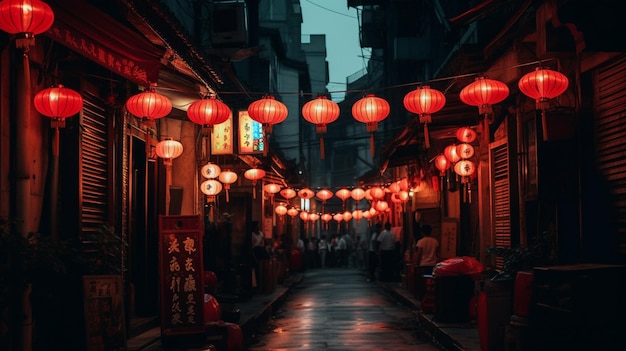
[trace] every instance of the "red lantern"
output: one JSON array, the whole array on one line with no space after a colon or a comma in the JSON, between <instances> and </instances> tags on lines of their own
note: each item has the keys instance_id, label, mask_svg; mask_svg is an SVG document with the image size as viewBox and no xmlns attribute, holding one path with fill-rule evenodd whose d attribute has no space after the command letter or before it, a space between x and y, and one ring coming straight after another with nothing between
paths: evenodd
<instances>
[{"instance_id":1,"label":"red lantern","mask_svg":"<svg viewBox=\"0 0 626 351\"><path fill-rule=\"evenodd\" d=\"M53 119L53 127L65 127L65 119L78 113L83 107L83 100L81 95L77 92L71 89L66 88L62 85L56 85L56 86L43 90L37 93L34 98L34 105L37 111L42 114Z\"/></svg>"},{"instance_id":2,"label":"red lantern","mask_svg":"<svg viewBox=\"0 0 626 351\"><path fill-rule=\"evenodd\" d=\"M275 213L282 217L283 216L287 213L288 210L287 209L284 205L279 205L275 207Z\"/></svg>"},{"instance_id":3,"label":"red lantern","mask_svg":"<svg viewBox=\"0 0 626 351\"><path fill-rule=\"evenodd\" d=\"M264 176L265 178L266 173L263 169L255 168L251 168L253 169L249 169L244 172L244 177L247 179L251 180L253 185L253 198L256 198L256 185L258 180L263 178Z\"/></svg>"},{"instance_id":4,"label":"red lantern","mask_svg":"<svg viewBox=\"0 0 626 351\"><path fill-rule=\"evenodd\" d=\"M377 200L381 199L385 197L385 192L383 188L376 186L374 186L369 189L370 190L370 194L373 200Z\"/></svg>"},{"instance_id":5,"label":"red lantern","mask_svg":"<svg viewBox=\"0 0 626 351\"><path fill-rule=\"evenodd\" d=\"M377 124L387 118L390 112L390 107L387 101L372 94L368 94L363 98L357 101L352 107L352 112L353 118L360 122L365 123L367 130L370 134L370 149L372 157L375 155L374 138L374 133L377 129Z\"/></svg>"},{"instance_id":6,"label":"red lantern","mask_svg":"<svg viewBox=\"0 0 626 351\"><path fill-rule=\"evenodd\" d=\"M231 184L232 184L237 181L238 177L237 173L233 171L227 170L226 171L220 172L218 176L219 181L223 183L224 184L224 188L226 192L226 201L229 202L229 191Z\"/></svg>"},{"instance_id":7,"label":"red lantern","mask_svg":"<svg viewBox=\"0 0 626 351\"><path fill-rule=\"evenodd\" d=\"M327 189L321 189L316 193L316 197L320 199L322 202L322 212L324 212L324 208L326 201L333 197L334 196L333 192Z\"/></svg>"},{"instance_id":8,"label":"red lantern","mask_svg":"<svg viewBox=\"0 0 626 351\"><path fill-rule=\"evenodd\" d=\"M343 188L335 192L335 196L342 200L342 204L345 209L345 201L349 198L351 197L351 191L345 188Z\"/></svg>"},{"instance_id":9,"label":"red lantern","mask_svg":"<svg viewBox=\"0 0 626 351\"><path fill-rule=\"evenodd\" d=\"M408 111L413 113L419 115L419 121L424 124L424 128L425 148L430 148L430 144L428 130L428 123L432 122L431 114L435 113L442 109L446 103L446 99L443 93L428 86L422 86L408 93L403 100L403 104Z\"/></svg>"},{"instance_id":10,"label":"red lantern","mask_svg":"<svg viewBox=\"0 0 626 351\"><path fill-rule=\"evenodd\" d=\"M187 114L188 118L194 123L202 126L211 133L214 125L220 124L226 121L230 117L231 111L229 107L221 101L217 100L215 96L209 96L211 97L199 100L193 103L188 107Z\"/></svg>"},{"instance_id":11,"label":"red lantern","mask_svg":"<svg viewBox=\"0 0 626 351\"><path fill-rule=\"evenodd\" d=\"M469 127L462 127L457 130L456 135L457 138L460 142L465 143L470 143L474 141L475 141L477 135L475 130Z\"/></svg>"},{"instance_id":12,"label":"red lantern","mask_svg":"<svg viewBox=\"0 0 626 351\"><path fill-rule=\"evenodd\" d=\"M473 106L477 106L481 115L485 115L483 128L484 128L483 134L485 143L489 143L489 126L488 115L493 113L492 105L500 102L506 99L509 94L509 89L507 85L502 82L484 77L478 77L475 81L462 89L460 93L460 100L466 104Z\"/></svg>"},{"instance_id":13,"label":"red lantern","mask_svg":"<svg viewBox=\"0 0 626 351\"><path fill-rule=\"evenodd\" d=\"M155 91L155 85L153 84L144 91L129 98L126 103L126 107L129 113L130 113L136 117L142 119L142 121L152 121L166 116L172 111L172 102L165 96L160 94Z\"/></svg>"},{"instance_id":14,"label":"red lantern","mask_svg":"<svg viewBox=\"0 0 626 351\"><path fill-rule=\"evenodd\" d=\"M265 95L262 99L252 102L248 107L248 115L254 120L262 124L265 138L264 142L265 146L264 151L264 156L266 156L269 145L268 140L269 136L272 132L273 125L283 122L288 117L288 111L286 106L282 103L278 101L271 95Z\"/></svg>"},{"instance_id":15,"label":"red lantern","mask_svg":"<svg viewBox=\"0 0 626 351\"><path fill-rule=\"evenodd\" d=\"M434 160L435 166L440 172L440 176L445 176L445 174L446 170L450 168L450 163L444 154L440 154L436 156Z\"/></svg>"},{"instance_id":16,"label":"red lantern","mask_svg":"<svg viewBox=\"0 0 626 351\"><path fill-rule=\"evenodd\" d=\"M542 111L542 127L544 140L547 140L547 128L545 114L545 110L549 108L549 100L558 96L565 92L568 87L568 80L566 76L559 72L548 69L542 69L538 67L532 72L526 74L518 81L518 87L522 93L531 98L535 99L536 103L536 109Z\"/></svg>"},{"instance_id":17,"label":"red lantern","mask_svg":"<svg viewBox=\"0 0 626 351\"><path fill-rule=\"evenodd\" d=\"M457 145L455 144L451 144L446 147L443 152L445 156L450 163L450 164L454 164L460 160L461 159L459 155L457 153Z\"/></svg>"},{"instance_id":18,"label":"red lantern","mask_svg":"<svg viewBox=\"0 0 626 351\"><path fill-rule=\"evenodd\" d=\"M36 35L46 32L52 25L54 21L54 14L50 6L43 2L38 0L4 0L0 2L0 29L12 35L16 35L16 47L28 50L28 47L34 45L34 39Z\"/></svg>"},{"instance_id":19,"label":"red lantern","mask_svg":"<svg viewBox=\"0 0 626 351\"><path fill-rule=\"evenodd\" d=\"M280 191L280 193L284 198L288 200L296 196L297 195L295 191L296 190L294 190L290 188L285 188Z\"/></svg>"},{"instance_id":20,"label":"red lantern","mask_svg":"<svg viewBox=\"0 0 626 351\"><path fill-rule=\"evenodd\" d=\"M172 162L172 159L179 157L183 151L183 146L179 141L174 140L170 137L168 137L158 143L155 150L158 156L164 160L164 165L171 166Z\"/></svg>"},{"instance_id":21,"label":"red lantern","mask_svg":"<svg viewBox=\"0 0 626 351\"><path fill-rule=\"evenodd\" d=\"M304 188L299 191L298 192L298 196L302 199L308 200L315 196L315 194L311 189L307 188Z\"/></svg>"},{"instance_id":22,"label":"red lantern","mask_svg":"<svg viewBox=\"0 0 626 351\"><path fill-rule=\"evenodd\" d=\"M327 124L331 123L338 119L340 112L339 105L331 100L328 100L326 96L318 96L317 98L306 103L302 108L302 113L305 120L316 125L316 131L320 136L320 158L324 160L324 143L323 134L325 134L327 130Z\"/></svg>"},{"instance_id":23,"label":"red lantern","mask_svg":"<svg viewBox=\"0 0 626 351\"><path fill-rule=\"evenodd\" d=\"M295 208L293 207L289 209L288 208L287 214L293 218L294 217L297 215L298 215L299 211Z\"/></svg>"},{"instance_id":24,"label":"red lantern","mask_svg":"<svg viewBox=\"0 0 626 351\"><path fill-rule=\"evenodd\" d=\"M473 146L471 144L467 143L461 143L463 144L459 144L456 148L456 154L462 159L466 159L470 158L474 155L475 151Z\"/></svg>"}]
</instances>

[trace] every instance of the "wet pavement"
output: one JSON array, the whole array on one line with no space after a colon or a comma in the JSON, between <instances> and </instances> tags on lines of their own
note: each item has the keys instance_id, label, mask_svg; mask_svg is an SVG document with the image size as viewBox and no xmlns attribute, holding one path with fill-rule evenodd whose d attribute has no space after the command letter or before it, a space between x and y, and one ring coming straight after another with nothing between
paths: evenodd
<instances>
[{"instance_id":1,"label":"wet pavement","mask_svg":"<svg viewBox=\"0 0 626 351\"><path fill-rule=\"evenodd\" d=\"M382 286L374 282L368 282L363 274L356 269L340 268L310 270L305 272L303 281L294 288L290 294L267 322L259 324L246 349L252 351L276 350L407 350L433 351L442 349L434 344L431 336L424 333L417 316L417 312L400 303Z\"/></svg>"},{"instance_id":2,"label":"wet pavement","mask_svg":"<svg viewBox=\"0 0 626 351\"><path fill-rule=\"evenodd\" d=\"M368 282L363 272L355 269L325 269L316 269L293 273L268 293L256 293L246 301L238 301L234 306L240 311L237 323L243 332L244 344L243 350L259 351L266 350L413 350L480 351L478 328L474 320L468 323L442 323L435 321L433 315L422 310L419 302L403 283ZM126 350L131 351L196 351L215 350L208 344L192 347L164 347L161 342L161 328L157 327L128 339Z\"/></svg>"}]
</instances>

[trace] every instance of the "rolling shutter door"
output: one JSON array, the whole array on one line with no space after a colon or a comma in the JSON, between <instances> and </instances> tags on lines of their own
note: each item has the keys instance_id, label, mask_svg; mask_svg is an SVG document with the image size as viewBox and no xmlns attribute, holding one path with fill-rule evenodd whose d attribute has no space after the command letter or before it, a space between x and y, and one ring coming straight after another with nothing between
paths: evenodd
<instances>
[{"instance_id":1,"label":"rolling shutter door","mask_svg":"<svg viewBox=\"0 0 626 351\"><path fill-rule=\"evenodd\" d=\"M511 195L510 172L509 167L510 163L509 156L509 149L507 139L490 144L490 151L491 182L492 196L492 213L493 239L492 246L498 248L511 248ZM496 267L501 268L503 261L502 257L497 257L496 262Z\"/></svg>"},{"instance_id":2,"label":"rolling shutter door","mask_svg":"<svg viewBox=\"0 0 626 351\"><path fill-rule=\"evenodd\" d=\"M621 56L620 58L599 68L594 75L594 86L599 87L595 90L594 102L596 153L596 161L599 172L608 182L615 202L611 205L618 211L615 225L618 244L619 253L622 257L626 257L626 163L623 159L626 155L626 104L623 103L626 99L626 56Z\"/></svg>"}]
</instances>

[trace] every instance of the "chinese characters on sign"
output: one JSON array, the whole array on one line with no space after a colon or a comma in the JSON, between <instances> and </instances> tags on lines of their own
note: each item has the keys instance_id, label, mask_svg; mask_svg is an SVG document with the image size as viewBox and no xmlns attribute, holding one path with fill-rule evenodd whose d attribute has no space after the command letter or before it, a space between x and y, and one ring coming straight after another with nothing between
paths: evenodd
<instances>
[{"instance_id":1,"label":"chinese characters on sign","mask_svg":"<svg viewBox=\"0 0 626 351\"><path fill-rule=\"evenodd\" d=\"M238 125L239 129L239 153L244 154L257 153L261 153L265 150L264 139L264 134L262 128L262 124L251 119L247 111L239 111Z\"/></svg>"},{"instance_id":2,"label":"chinese characters on sign","mask_svg":"<svg viewBox=\"0 0 626 351\"><path fill-rule=\"evenodd\" d=\"M162 321L164 334L173 334L177 332L189 332L189 329L195 329L202 328L203 320L202 256L201 239L200 231L196 228L177 228L173 230L165 230L161 223L161 270L162 308L163 312Z\"/></svg>"},{"instance_id":3,"label":"chinese characters on sign","mask_svg":"<svg viewBox=\"0 0 626 351\"><path fill-rule=\"evenodd\" d=\"M230 117L224 122L213 127L213 131L211 143L211 155L222 155L233 154L234 150L233 139L233 123L232 112Z\"/></svg>"}]
</instances>

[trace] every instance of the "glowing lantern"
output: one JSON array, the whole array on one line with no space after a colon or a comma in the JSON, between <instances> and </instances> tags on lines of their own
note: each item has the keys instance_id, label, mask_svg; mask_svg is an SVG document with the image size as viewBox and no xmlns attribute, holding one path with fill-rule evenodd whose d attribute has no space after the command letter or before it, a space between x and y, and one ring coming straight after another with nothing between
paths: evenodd
<instances>
[{"instance_id":1,"label":"glowing lantern","mask_svg":"<svg viewBox=\"0 0 626 351\"><path fill-rule=\"evenodd\" d=\"M296 196L297 194L294 189L289 188L285 188L280 191L281 196L288 200Z\"/></svg>"},{"instance_id":2,"label":"glowing lantern","mask_svg":"<svg viewBox=\"0 0 626 351\"><path fill-rule=\"evenodd\" d=\"M320 215L316 213L310 213L308 217L308 219L310 222L314 222L318 220L320 217Z\"/></svg>"},{"instance_id":3,"label":"glowing lantern","mask_svg":"<svg viewBox=\"0 0 626 351\"><path fill-rule=\"evenodd\" d=\"M203 177L209 179L213 179L218 177L221 173L221 168L217 164L209 162L201 168L200 172Z\"/></svg>"},{"instance_id":4,"label":"glowing lantern","mask_svg":"<svg viewBox=\"0 0 626 351\"><path fill-rule=\"evenodd\" d=\"M299 212L296 208L292 207L293 208L288 209L287 214L293 218L293 217L297 216Z\"/></svg>"},{"instance_id":5,"label":"glowing lantern","mask_svg":"<svg viewBox=\"0 0 626 351\"><path fill-rule=\"evenodd\" d=\"M408 191L400 190L402 191L398 192L398 198L399 198L401 202L406 203L409 199L410 196Z\"/></svg>"},{"instance_id":6,"label":"glowing lantern","mask_svg":"<svg viewBox=\"0 0 626 351\"><path fill-rule=\"evenodd\" d=\"M445 156L450 163L450 164L454 164L460 160L461 159L459 155L457 153L457 149L456 144L451 144L446 147L443 152Z\"/></svg>"},{"instance_id":7,"label":"glowing lantern","mask_svg":"<svg viewBox=\"0 0 626 351\"><path fill-rule=\"evenodd\" d=\"M457 130L456 135L457 138L460 142L465 143L471 143L476 140L477 135L475 130L469 127L462 127Z\"/></svg>"},{"instance_id":8,"label":"glowing lantern","mask_svg":"<svg viewBox=\"0 0 626 351\"><path fill-rule=\"evenodd\" d=\"M527 73L519 80L518 87L523 94L536 100L536 109L542 111L542 127L544 140L547 140L547 129L545 112L549 107L549 100L558 96L565 92L568 87L568 80L566 76L559 72L548 69L544 69L537 67L535 71Z\"/></svg>"},{"instance_id":9,"label":"glowing lantern","mask_svg":"<svg viewBox=\"0 0 626 351\"><path fill-rule=\"evenodd\" d=\"M281 190L281 186L277 184L273 183L268 183L263 186L263 188L270 196L272 202L273 204L274 199L274 195L280 191Z\"/></svg>"},{"instance_id":10,"label":"glowing lantern","mask_svg":"<svg viewBox=\"0 0 626 351\"><path fill-rule=\"evenodd\" d=\"M367 94L365 97L357 101L352 107L352 112L353 118L360 122L365 123L367 131L370 133L370 149L372 158L375 154L374 137L374 133L377 129L378 123L384 120L390 114L390 107L387 101L372 94Z\"/></svg>"},{"instance_id":11,"label":"glowing lantern","mask_svg":"<svg viewBox=\"0 0 626 351\"><path fill-rule=\"evenodd\" d=\"M363 218L365 218L369 220L372 216L373 215L369 212L371 211L363 211L362 214Z\"/></svg>"},{"instance_id":12,"label":"glowing lantern","mask_svg":"<svg viewBox=\"0 0 626 351\"><path fill-rule=\"evenodd\" d=\"M320 199L322 202L322 212L324 212L324 208L326 201L333 197L334 196L333 192L327 189L321 189L316 193L316 197Z\"/></svg>"},{"instance_id":13,"label":"glowing lantern","mask_svg":"<svg viewBox=\"0 0 626 351\"><path fill-rule=\"evenodd\" d=\"M315 124L316 128L316 132L320 135L320 158L325 159L324 146L324 140L323 136L327 130L327 124L331 123L338 119L340 112L339 105L331 100L328 100L326 96L318 96L317 98L306 103L302 108L302 112L304 119L311 123Z\"/></svg>"},{"instance_id":14,"label":"glowing lantern","mask_svg":"<svg viewBox=\"0 0 626 351\"><path fill-rule=\"evenodd\" d=\"M456 146L456 154L462 159L466 159L470 158L474 155L475 151L473 146L471 144L467 143L463 143Z\"/></svg>"},{"instance_id":15,"label":"glowing lantern","mask_svg":"<svg viewBox=\"0 0 626 351\"><path fill-rule=\"evenodd\" d=\"M445 172L450 168L450 162L444 154L440 154L435 157L434 162L435 166L440 172L440 176L445 176Z\"/></svg>"},{"instance_id":16,"label":"glowing lantern","mask_svg":"<svg viewBox=\"0 0 626 351\"><path fill-rule=\"evenodd\" d=\"M460 93L460 98L462 102L471 106L477 106L480 114L485 116L484 121L484 139L487 144L490 140L489 135L489 125L488 116L493 113L493 109L492 105L501 102L507 98L509 94L509 89L507 85L502 82L484 77L477 77L475 81L462 89Z\"/></svg>"},{"instance_id":17,"label":"glowing lantern","mask_svg":"<svg viewBox=\"0 0 626 351\"><path fill-rule=\"evenodd\" d=\"M380 200L376 202L375 208L377 212L386 212L389 207L388 201Z\"/></svg>"},{"instance_id":18,"label":"glowing lantern","mask_svg":"<svg viewBox=\"0 0 626 351\"><path fill-rule=\"evenodd\" d=\"M361 188L355 188L351 191L350 196L357 202L361 200L365 197L365 190L364 190Z\"/></svg>"},{"instance_id":19,"label":"glowing lantern","mask_svg":"<svg viewBox=\"0 0 626 351\"><path fill-rule=\"evenodd\" d=\"M308 200L315 196L315 194L311 189L307 188L304 188L298 191L298 196L302 199Z\"/></svg>"},{"instance_id":20,"label":"glowing lantern","mask_svg":"<svg viewBox=\"0 0 626 351\"><path fill-rule=\"evenodd\" d=\"M351 197L351 191L345 188L343 188L335 192L335 197L336 196L343 201L342 202L343 208L345 208L345 201L349 198Z\"/></svg>"},{"instance_id":21,"label":"glowing lantern","mask_svg":"<svg viewBox=\"0 0 626 351\"><path fill-rule=\"evenodd\" d=\"M323 214L322 214L321 218L325 223L325 229L328 229L328 222L333 219L332 215L328 214L329 213L325 213Z\"/></svg>"},{"instance_id":22,"label":"glowing lantern","mask_svg":"<svg viewBox=\"0 0 626 351\"><path fill-rule=\"evenodd\" d=\"M155 89L156 84L153 84L141 93L131 96L126 102L126 107L129 113L146 122L150 122L168 115L172 109L172 103L167 97L156 92Z\"/></svg>"},{"instance_id":23,"label":"glowing lantern","mask_svg":"<svg viewBox=\"0 0 626 351\"><path fill-rule=\"evenodd\" d=\"M214 179L208 179L201 183L201 184L200 188L203 193L208 196L216 196L222 191L223 187L222 183Z\"/></svg>"},{"instance_id":24,"label":"glowing lantern","mask_svg":"<svg viewBox=\"0 0 626 351\"><path fill-rule=\"evenodd\" d=\"M252 102L248 107L248 115L254 120L262 124L264 135L264 143L266 147L264 149L264 156L266 156L269 145L269 136L272 132L273 125L283 122L288 117L288 111L286 106L282 103L278 101L272 95L265 95L262 99Z\"/></svg>"},{"instance_id":25,"label":"glowing lantern","mask_svg":"<svg viewBox=\"0 0 626 351\"><path fill-rule=\"evenodd\" d=\"M178 157L182 154L183 150L183 146L179 141L174 140L170 137L166 137L165 139L159 142L156 146L156 154L163 159L164 166L171 166L173 159Z\"/></svg>"},{"instance_id":26,"label":"glowing lantern","mask_svg":"<svg viewBox=\"0 0 626 351\"><path fill-rule=\"evenodd\" d=\"M308 222L309 217L309 213L305 211L301 211L299 214L300 219L306 222L307 220Z\"/></svg>"},{"instance_id":27,"label":"glowing lantern","mask_svg":"<svg viewBox=\"0 0 626 351\"><path fill-rule=\"evenodd\" d=\"M223 123L230 117L231 111L229 107L226 104L219 100L214 96L210 96L210 97L196 101L189 106L187 112L188 118L194 123L200 125L207 130L209 135L211 134L214 126Z\"/></svg>"},{"instance_id":28,"label":"glowing lantern","mask_svg":"<svg viewBox=\"0 0 626 351\"><path fill-rule=\"evenodd\" d=\"M446 99L443 93L428 86L422 86L408 93L403 100L403 104L408 111L418 115L419 117L419 122L424 125L425 148L430 148L430 145L428 129L428 123L432 122L431 114L435 113L442 109L446 103Z\"/></svg>"},{"instance_id":29,"label":"glowing lantern","mask_svg":"<svg viewBox=\"0 0 626 351\"><path fill-rule=\"evenodd\" d=\"M401 190L408 191L410 188L410 186L408 178L404 178L399 181L398 182L400 189Z\"/></svg>"},{"instance_id":30,"label":"glowing lantern","mask_svg":"<svg viewBox=\"0 0 626 351\"><path fill-rule=\"evenodd\" d=\"M43 2L38 0L4 0L0 2L0 29L11 35L15 35L16 41L16 47L21 48L27 51L34 43L36 35L46 32L52 25L54 21L54 14L50 6Z\"/></svg>"},{"instance_id":31,"label":"glowing lantern","mask_svg":"<svg viewBox=\"0 0 626 351\"><path fill-rule=\"evenodd\" d=\"M369 188L365 190L365 196L366 200L371 201L373 200L373 198L371 194L371 188Z\"/></svg>"},{"instance_id":32,"label":"glowing lantern","mask_svg":"<svg viewBox=\"0 0 626 351\"><path fill-rule=\"evenodd\" d=\"M363 218L363 211L357 209L352 212L352 217L357 221Z\"/></svg>"},{"instance_id":33,"label":"glowing lantern","mask_svg":"<svg viewBox=\"0 0 626 351\"><path fill-rule=\"evenodd\" d=\"M396 193L401 190L400 189L399 181L398 181L391 183L388 188L391 193Z\"/></svg>"},{"instance_id":34,"label":"glowing lantern","mask_svg":"<svg viewBox=\"0 0 626 351\"><path fill-rule=\"evenodd\" d=\"M352 218L352 212L345 210L342 215L343 217L343 221L347 222L351 220Z\"/></svg>"},{"instance_id":35,"label":"glowing lantern","mask_svg":"<svg viewBox=\"0 0 626 351\"><path fill-rule=\"evenodd\" d=\"M244 177L247 179L252 181L253 189L253 198L256 198L256 185L258 180L263 178L266 174L267 173L263 170L258 168L251 168L253 169L249 169L244 172Z\"/></svg>"},{"instance_id":36,"label":"glowing lantern","mask_svg":"<svg viewBox=\"0 0 626 351\"><path fill-rule=\"evenodd\" d=\"M470 177L475 171L475 166L473 162L468 160L461 160L455 164L454 170L460 177L461 175L462 185L466 187L466 192L464 192L464 199L467 202L471 202L471 186Z\"/></svg>"},{"instance_id":37,"label":"glowing lantern","mask_svg":"<svg viewBox=\"0 0 626 351\"><path fill-rule=\"evenodd\" d=\"M227 170L219 173L218 177L219 181L223 183L226 194L226 201L229 202L229 192L231 184L235 183L237 181L238 177L237 173L233 171Z\"/></svg>"},{"instance_id":38,"label":"glowing lantern","mask_svg":"<svg viewBox=\"0 0 626 351\"><path fill-rule=\"evenodd\" d=\"M275 213L282 217L282 216L286 215L288 210L287 210L286 206L282 205L279 205L275 207Z\"/></svg>"},{"instance_id":39,"label":"glowing lantern","mask_svg":"<svg viewBox=\"0 0 626 351\"><path fill-rule=\"evenodd\" d=\"M83 100L81 95L74 90L66 88L62 85L59 85L43 90L37 93L34 98L34 106L38 112L47 117L52 118L51 127L55 128L52 150L54 157L59 155L59 128L65 127L65 119L78 113L83 107Z\"/></svg>"},{"instance_id":40,"label":"glowing lantern","mask_svg":"<svg viewBox=\"0 0 626 351\"><path fill-rule=\"evenodd\" d=\"M341 223L343 220L343 214L341 213L335 213L337 214L333 215L333 218L336 222Z\"/></svg>"},{"instance_id":41,"label":"glowing lantern","mask_svg":"<svg viewBox=\"0 0 626 351\"><path fill-rule=\"evenodd\" d=\"M385 192L383 188L376 186L374 186L370 188L370 195L372 196L373 200L377 200L381 199L385 197Z\"/></svg>"}]
</instances>

